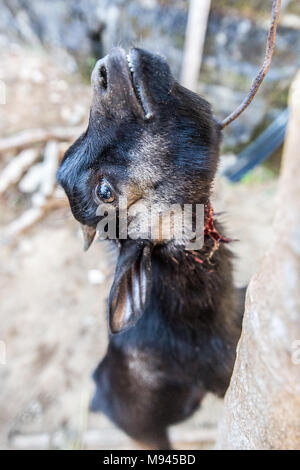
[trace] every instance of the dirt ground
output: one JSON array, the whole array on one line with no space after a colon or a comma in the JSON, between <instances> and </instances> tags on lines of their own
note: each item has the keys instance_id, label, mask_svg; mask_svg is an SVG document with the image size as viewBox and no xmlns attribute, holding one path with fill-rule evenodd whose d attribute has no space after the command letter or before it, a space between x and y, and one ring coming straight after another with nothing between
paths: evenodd
<instances>
[{"instance_id":1,"label":"dirt ground","mask_svg":"<svg viewBox=\"0 0 300 470\"><path fill-rule=\"evenodd\" d=\"M87 254L82 252L79 230L68 209L63 209L53 213L20 239L14 246L0 245L0 340L6 344L6 363L0 366L0 449L92 448L103 449L130 449L134 444L102 415L93 415L88 412L88 403L93 387L90 375L105 352L107 342L106 301L114 268L114 256L106 244L95 243ZM0 105L0 131L3 136L24 128L63 125L77 125L87 120L90 93L88 84L83 84L71 61L67 62L62 55L51 56L16 47L8 54L0 53L0 78L7 84L7 105ZM276 180L263 181L254 178L252 183L231 185L219 176L215 185L215 211L223 213L221 217L227 227L227 234L240 241L232 242L232 249L236 253L235 274L237 284L244 285L257 268L270 239L276 189ZM222 410L222 401L208 395L199 411L188 421L171 429L171 438L177 448L211 448L214 442L217 422ZM2 227L28 205L28 198L11 189L0 201L0 221ZM3 154L0 158L0 169L11 156ZM97 273L96 284L92 282L95 269Z\"/></svg>"}]
</instances>

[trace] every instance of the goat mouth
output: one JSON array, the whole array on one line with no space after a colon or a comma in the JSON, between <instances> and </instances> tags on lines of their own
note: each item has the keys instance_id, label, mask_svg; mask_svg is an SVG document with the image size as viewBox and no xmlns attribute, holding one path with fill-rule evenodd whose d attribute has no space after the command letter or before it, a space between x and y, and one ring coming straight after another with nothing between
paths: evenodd
<instances>
[{"instance_id":1,"label":"goat mouth","mask_svg":"<svg viewBox=\"0 0 300 470\"><path fill-rule=\"evenodd\" d=\"M143 111L145 120L150 120L154 114L151 107L144 83L142 81L138 76L138 72L136 70L135 63L136 57L134 60L131 53L128 53L126 57L132 87L137 101L141 107Z\"/></svg>"}]
</instances>

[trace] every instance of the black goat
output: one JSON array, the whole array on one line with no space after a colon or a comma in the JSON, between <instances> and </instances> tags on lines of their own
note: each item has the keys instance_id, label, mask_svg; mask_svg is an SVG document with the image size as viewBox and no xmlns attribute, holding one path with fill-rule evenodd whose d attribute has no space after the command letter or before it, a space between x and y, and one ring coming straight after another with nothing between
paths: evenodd
<instances>
[{"instance_id":1,"label":"black goat","mask_svg":"<svg viewBox=\"0 0 300 470\"><path fill-rule=\"evenodd\" d=\"M217 167L221 129L235 118L234 113L221 124L214 120L209 104L200 97L179 85L172 76L165 60L140 49L132 49L127 57L122 49L114 49L111 54L98 61L92 74L93 96L88 130L68 149L58 173L58 180L67 192L74 217L83 225L87 249L95 236L97 224L105 218L99 214L99 208L111 206L116 209L116 236L119 256L109 302L110 341L106 355L94 373L96 391L90 407L94 410L101 410L132 437L150 448L162 449L170 447L167 432L168 426L186 418L194 412L207 392L223 396L228 386L232 372L238 339L240 334L244 294L233 286L231 254L225 244L228 240L221 235L222 229L214 219L210 201L211 186ZM143 201L143 208L155 204L157 208L173 205L200 204L204 205L204 242L201 248L186 250L185 239L137 236L133 239L126 239L120 235L120 200L125 197L127 202L126 211L135 207L128 220L137 234L145 214L138 204ZM246 107L243 103L236 113L236 117Z\"/></svg>"},{"instance_id":2,"label":"black goat","mask_svg":"<svg viewBox=\"0 0 300 470\"><path fill-rule=\"evenodd\" d=\"M78 139L67 152L58 173L58 179L68 195L74 216L85 226L91 242L99 218L96 214L98 206L102 202L118 207L119 196L126 196L129 207L138 201L174 204L204 204L206 228L202 249L188 251L179 240L118 240L120 252L114 282L109 300L109 320L112 333L107 354L94 373L97 388L92 404L92 410L101 410L132 437L154 448L168 448L167 427L191 415L208 391L223 397L229 383L235 358L236 347L241 328L241 310L237 290L233 287L231 256L215 227L209 203L211 185L217 167L220 136L220 125L213 119L209 104L198 96L179 85L173 78L165 61L160 57L139 49L133 49L128 60L123 50L117 49L98 62L92 74L93 96L89 126L85 134ZM131 225L141 216L138 212L131 220Z\"/></svg>"}]
</instances>

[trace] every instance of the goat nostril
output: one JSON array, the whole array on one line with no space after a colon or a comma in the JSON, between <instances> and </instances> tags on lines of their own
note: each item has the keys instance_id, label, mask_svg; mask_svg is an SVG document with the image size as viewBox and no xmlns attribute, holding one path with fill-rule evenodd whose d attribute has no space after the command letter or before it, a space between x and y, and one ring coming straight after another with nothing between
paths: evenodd
<instances>
[{"instance_id":1,"label":"goat nostril","mask_svg":"<svg viewBox=\"0 0 300 470\"><path fill-rule=\"evenodd\" d=\"M107 71L105 66L103 65L102 65L99 70L100 84L104 89L107 89Z\"/></svg>"}]
</instances>

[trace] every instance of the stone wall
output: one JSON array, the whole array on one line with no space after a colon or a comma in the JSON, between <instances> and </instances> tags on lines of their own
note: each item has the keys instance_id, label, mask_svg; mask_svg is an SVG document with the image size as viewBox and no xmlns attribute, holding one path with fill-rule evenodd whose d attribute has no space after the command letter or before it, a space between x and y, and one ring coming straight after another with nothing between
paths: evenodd
<instances>
[{"instance_id":1,"label":"stone wall","mask_svg":"<svg viewBox=\"0 0 300 470\"><path fill-rule=\"evenodd\" d=\"M87 76L97 57L104 55L115 45L121 44L125 47L139 45L160 53L167 57L174 73L178 77L181 68L188 1L182 0L3 0L0 17L0 47L5 47L12 42L21 42L36 47L62 48L75 57L80 69ZM199 82L199 92L212 103L217 117L223 118L237 105L244 96L263 58L271 5L271 0L213 0L209 21L203 61ZM271 121L286 106L287 90L300 63L300 3L296 0L283 0L283 10L278 35L276 54L272 68L262 89L249 110L225 132L224 148L238 150L245 145Z\"/></svg>"}]
</instances>

